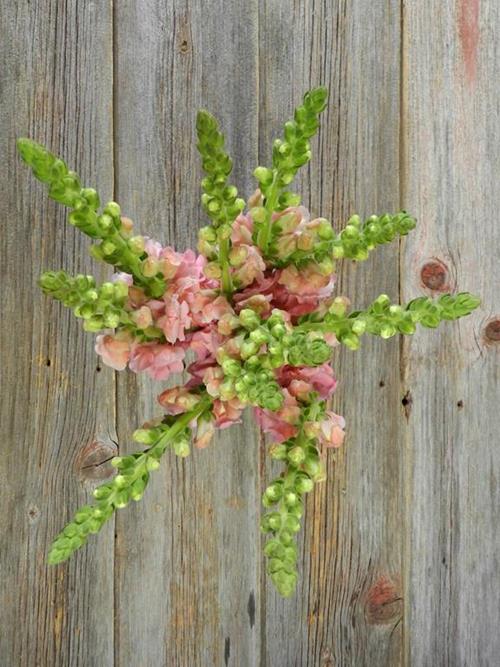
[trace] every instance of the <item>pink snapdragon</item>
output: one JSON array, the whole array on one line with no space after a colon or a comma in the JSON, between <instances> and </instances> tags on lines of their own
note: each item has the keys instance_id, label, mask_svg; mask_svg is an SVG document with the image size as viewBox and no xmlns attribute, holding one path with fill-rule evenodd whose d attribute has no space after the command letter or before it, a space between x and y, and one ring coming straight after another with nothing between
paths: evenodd
<instances>
[{"instance_id":1,"label":"pink snapdragon","mask_svg":"<svg viewBox=\"0 0 500 667\"><path fill-rule=\"evenodd\" d=\"M316 392L321 399L327 399L335 390L337 383L334 375L333 370L329 364L326 363L317 367L307 367L303 366L299 367L285 366L280 369L277 374L277 379L280 385L287 388L291 394L299 398L304 399L312 392Z\"/></svg>"},{"instance_id":2,"label":"pink snapdragon","mask_svg":"<svg viewBox=\"0 0 500 667\"><path fill-rule=\"evenodd\" d=\"M345 419L331 411L327 411L324 419L320 422L319 437L321 443L326 447L340 447L343 443L345 435Z\"/></svg>"},{"instance_id":3,"label":"pink snapdragon","mask_svg":"<svg viewBox=\"0 0 500 667\"><path fill-rule=\"evenodd\" d=\"M200 399L199 395L193 394L184 386L177 386L163 391L158 397L159 402L166 410L168 414L175 415L184 413L190 411L196 406Z\"/></svg>"},{"instance_id":4,"label":"pink snapdragon","mask_svg":"<svg viewBox=\"0 0 500 667\"><path fill-rule=\"evenodd\" d=\"M160 380L165 380L173 373L179 373L183 371L184 367L183 361L185 356L185 351L183 347L174 345L154 343L145 343L134 345L130 358L129 366L132 371L137 372L146 371L153 379Z\"/></svg>"},{"instance_id":5,"label":"pink snapdragon","mask_svg":"<svg viewBox=\"0 0 500 667\"><path fill-rule=\"evenodd\" d=\"M95 349L96 353L100 356L105 364L118 371L125 369L130 358L131 350L131 341L129 336L124 332L120 332L115 334L102 334L97 336L96 340Z\"/></svg>"},{"instance_id":6,"label":"pink snapdragon","mask_svg":"<svg viewBox=\"0 0 500 667\"><path fill-rule=\"evenodd\" d=\"M277 411L272 411L257 407L253 409L258 423L264 432L272 436L277 442L281 442L295 436L298 431L298 424L300 417L300 407L295 397L285 388L283 392L285 400L282 407Z\"/></svg>"}]
</instances>

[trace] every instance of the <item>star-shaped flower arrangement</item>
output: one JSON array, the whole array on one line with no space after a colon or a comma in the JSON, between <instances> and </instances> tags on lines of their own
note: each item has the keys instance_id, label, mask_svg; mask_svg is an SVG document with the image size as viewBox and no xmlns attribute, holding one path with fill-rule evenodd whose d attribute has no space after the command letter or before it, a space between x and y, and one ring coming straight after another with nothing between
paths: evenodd
<instances>
[{"instance_id":1,"label":"star-shaped flower arrangement","mask_svg":"<svg viewBox=\"0 0 500 667\"><path fill-rule=\"evenodd\" d=\"M89 248L93 257L112 265L117 271L109 282L98 285L91 275L70 276L63 271L43 273L40 282L42 290L73 310L88 331L97 333L96 351L113 369L146 373L159 381L186 369L191 378L185 385L165 390L157 397L166 414L163 419L135 431L133 438L146 448L112 460L117 476L94 490L95 503L78 509L73 519L56 538L47 557L52 565L67 559L119 509L141 499L151 476L168 448L182 458L189 454L191 440L196 447L207 447L216 429L238 424L244 407L251 406L263 431L271 436L270 456L283 463L283 473L264 490L262 529L269 537L264 548L268 573L281 596L291 596L297 583L297 547L295 539L304 510L304 495L325 478L324 459L328 448L341 446L344 436L344 419L328 408L328 400L337 385L330 363L333 348L340 343L355 351L364 333L389 338L397 334L413 334L418 324L429 327L467 315L479 305L479 299L467 293L442 296L436 301L421 296L405 306L391 303L386 295L379 296L366 310L350 311L347 298L333 295L337 259L365 260L373 249L413 230L415 220L405 212L372 216L363 222L354 214L340 234L335 233L328 219L312 218L289 187L298 169L311 159L310 139L319 129L319 116L327 104L327 91L320 87L306 93L292 120L285 123L283 138L274 141L271 167L258 166L254 172L259 187L245 204L236 187L228 182L232 164L216 121L206 110L197 115L198 146L204 172L201 202L212 223L199 231L198 254L190 250L181 253L150 238L134 234L132 221L122 215L118 203L108 202L101 211L98 192L82 186L77 175L42 146L28 139L18 139L19 153L38 179L48 185L50 197L70 208L69 222L95 241ZM192 364L184 362L189 349L194 353Z\"/></svg>"}]
</instances>

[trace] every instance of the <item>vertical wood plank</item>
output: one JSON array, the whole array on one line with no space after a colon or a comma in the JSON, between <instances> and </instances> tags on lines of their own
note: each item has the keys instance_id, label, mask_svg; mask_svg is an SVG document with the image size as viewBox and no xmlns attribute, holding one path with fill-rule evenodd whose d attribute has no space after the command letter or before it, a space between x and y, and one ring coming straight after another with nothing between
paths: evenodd
<instances>
[{"instance_id":1,"label":"vertical wood plank","mask_svg":"<svg viewBox=\"0 0 500 667\"><path fill-rule=\"evenodd\" d=\"M480 295L484 306L472 316L425 335L416 335L407 348L406 389L411 392L412 408L408 423L408 449L407 481L409 542L406 616L407 660L414 665L494 665L500 654L498 587L499 578L500 524L500 455L498 445L500 391L498 326L486 326L500 316L498 260L500 256L500 228L495 217L499 207L500 140L498 130L500 117L499 50L500 10L498 3L473 0L404 4L404 202L417 216L420 224L407 244L403 289L406 299L419 295L426 286L427 293L468 290Z\"/></svg>"},{"instance_id":2,"label":"vertical wood plank","mask_svg":"<svg viewBox=\"0 0 500 667\"><path fill-rule=\"evenodd\" d=\"M18 136L31 136L65 157L87 183L98 186L105 197L112 195L112 123L111 104L112 68L110 4L49 1L42 3L3 3L0 21L2 84L0 102L0 153L2 157L2 175L0 188L2 299L1 353L2 391L2 428L0 481L3 501L0 522L2 568L0 662L5 665L96 665L113 665L113 574L112 527L64 566L48 567L44 561L51 540L78 506L88 502L93 482L88 477L108 474L105 467L81 469L112 449L114 410L114 384L112 374L98 374L92 340L70 313L41 295L36 283L42 270L63 267L71 273L94 271L86 249L88 243L66 223L63 208L48 199L44 187L36 181L16 155L15 141Z\"/></svg>"},{"instance_id":3,"label":"vertical wood plank","mask_svg":"<svg viewBox=\"0 0 500 667\"><path fill-rule=\"evenodd\" d=\"M117 665L137 664L137 655L143 665L258 665L260 652L258 523L259 485L255 434L250 420L244 426L219 435L210 449L195 452L185 461L168 454L142 502L118 516L116 563L116 631ZM126 213L136 220L138 230L181 249L195 245L198 227L205 223L199 204L201 170L195 146L195 115L201 105L217 115L225 132L230 153L234 156L234 180L247 197L252 190L250 174L257 161L257 1L195 2L116 3L115 8L117 197ZM131 432L146 419L162 413L155 399L162 385L130 375L119 381L118 405L120 446L132 448Z\"/></svg>"},{"instance_id":4,"label":"vertical wood plank","mask_svg":"<svg viewBox=\"0 0 500 667\"><path fill-rule=\"evenodd\" d=\"M401 580L402 508L400 500L402 454L400 441L399 352L397 341L366 340L358 353L338 350L333 364L341 381L333 407L346 416L348 436L336 459L328 453L328 481L316 488L307 503L301 553L301 579L294 599L280 600L266 581L266 665L401 665ZM261 161L269 161L271 141L305 90L322 82L330 88L330 105L323 117L319 140L314 142L312 163L300 182L301 190L314 215L329 216L339 228L354 211L364 216L399 209L399 124L400 10L398 2L270 2L260 1L260 110ZM338 293L350 296L356 305L365 306L382 291L398 298L398 246L378 249L367 263L345 265L339 270Z\"/></svg>"}]
</instances>

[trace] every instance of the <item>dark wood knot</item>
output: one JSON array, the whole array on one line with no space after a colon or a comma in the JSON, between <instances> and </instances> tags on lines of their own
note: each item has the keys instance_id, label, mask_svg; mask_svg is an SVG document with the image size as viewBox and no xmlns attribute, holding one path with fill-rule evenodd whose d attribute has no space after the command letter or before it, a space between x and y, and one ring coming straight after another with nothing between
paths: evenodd
<instances>
[{"instance_id":1,"label":"dark wood knot","mask_svg":"<svg viewBox=\"0 0 500 667\"><path fill-rule=\"evenodd\" d=\"M500 318L496 318L487 324L484 330L484 336L487 342L496 343L500 342Z\"/></svg>"},{"instance_id":2,"label":"dark wood knot","mask_svg":"<svg viewBox=\"0 0 500 667\"><path fill-rule=\"evenodd\" d=\"M388 576L382 574L370 588L367 595L365 611L367 622L375 625L392 623L401 617L403 609L403 600L400 591L400 586L395 580Z\"/></svg>"},{"instance_id":3,"label":"dark wood knot","mask_svg":"<svg viewBox=\"0 0 500 667\"><path fill-rule=\"evenodd\" d=\"M105 442L98 440L94 441L83 447L78 454L75 463L75 472L80 480L103 480L112 477L115 470L110 463L111 459L118 454L117 445L111 441Z\"/></svg>"},{"instance_id":4,"label":"dark wood knot","mask_svg":"<svg viewBox=\"0 0 500 667\"><path fill-rule=\"evenodd\" d=\"M421 269L421 280L424 286L431 290L440 292L449 290L449 274L447 266L440 260L434 258L423 265Z\"/></svg>"}]
</instances>

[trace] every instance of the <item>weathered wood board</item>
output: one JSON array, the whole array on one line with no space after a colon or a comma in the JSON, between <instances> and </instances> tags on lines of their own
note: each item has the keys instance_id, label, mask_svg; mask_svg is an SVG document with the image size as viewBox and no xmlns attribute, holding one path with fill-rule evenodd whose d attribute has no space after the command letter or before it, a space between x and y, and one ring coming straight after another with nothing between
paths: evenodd
<instances>
[{"instance_id":1,"label":"weathered wood board","mask_svg":"<svg viewBox=\"0 0 500 667\"><path fill-rule=\"evenodd\" d=\"M113 663L113 638L114 568L112 524L68 565L49 569L45 562L47 546L76 508L90 500L94 479L110 471L94 464L111 456L115 429L113 376L99 371L91 340L67 310L43 297L36 283L43 270L63 268L72 273L94 271L85 239L65 221L65 212L54 202L49 201L44 187L35 180L16 155L15 139L19 136L31 136L65 157L89 185L98 185L103 196L111 198L113 185L112 134L112 45L108 38L112 25L111 2L84 5L56 0L39 3L2 3L1 16L0 70L2 74L0 125L2 168L0 203L1 217L2 330L1 346L2 406L0 538L2 583L0 595L0 664L6 667L80 665L101 667Z\"/></svg>"},{"instance_id":2,"label":"weathered wood board","mask_svg":"<svg viewBox=\"0 0 500 667\"><path fill-rule=\"evenodd\" d=\"M406 300L422 292L422 284L433 294L449 290L468 290L482 296L483 307L470 317L413 339L405 348L404 388L411 396L406 442L406 471L405 638L407 659L414 665L496 665L500 658L499 619L500 491L498 485L500 470L500 327L489 323L500 316L500 227L495 217L500 205L500 50L498 41L500 6L496 3L463 0L456 3L407 3L403 19L404 108L402 118L403 204L418 214L420 222L402 255L402 295Z\"/></svg>"},{"instance_id":3,"label":"weathered wood board","mask_svg":"<svg viewBox=\"0 0 500 667\"><path fill-rule=\"evenodd\" d=\"M1 339L2 407L0 549L3 584L0 596L0 666L235 666L240 667L497 665L500 652L499 479L500 471L499 269L500 147L500 8L494 0L352 2L308 0L89 2L49 0L4 4L0 17L1 266L3 291ZM96 478L110 474L105 458L135 447L130 434L140 423L161 413L155 399L160 385L128 373L117 376L97 364L91 338L67 312L41 295L35 285L41 270L63 267L70 272L97 271L86 253L86 244L15 155L15 137L29 135L61 154L105 199L116 198L141 231L182 248L193 246L204 217L198 204L200 169L195 147L194 118L201 105L220 118L235 165L234 178L245 197L253 191L253 166L269 162L272 140L306 89L321 82L330 88L330 105L313 145L314 159L299 180L305 203L340 227L354 211L366 215L405 208L418 217L418 229L403 243L378 250L365 264L342 265L338 277L339 291L364 307L381 291L405 302L418 295L465 289L482 295L483 307L469 318L434 331L420 330L411 341L365 340L359 353L339 350L333 364L341 380L333 405L349 424L346 444L328 463L329 479L308 499L305 530L301 538L301 580L295 598L281 601L265 578L259 528L260 494L273 472L252 419L220 435L213 446L184 460L167 457L141 504L128 508L68 564L48 569L44 563L46 546L75 508L89 499Z\"/></svg>"}]
</instances>

